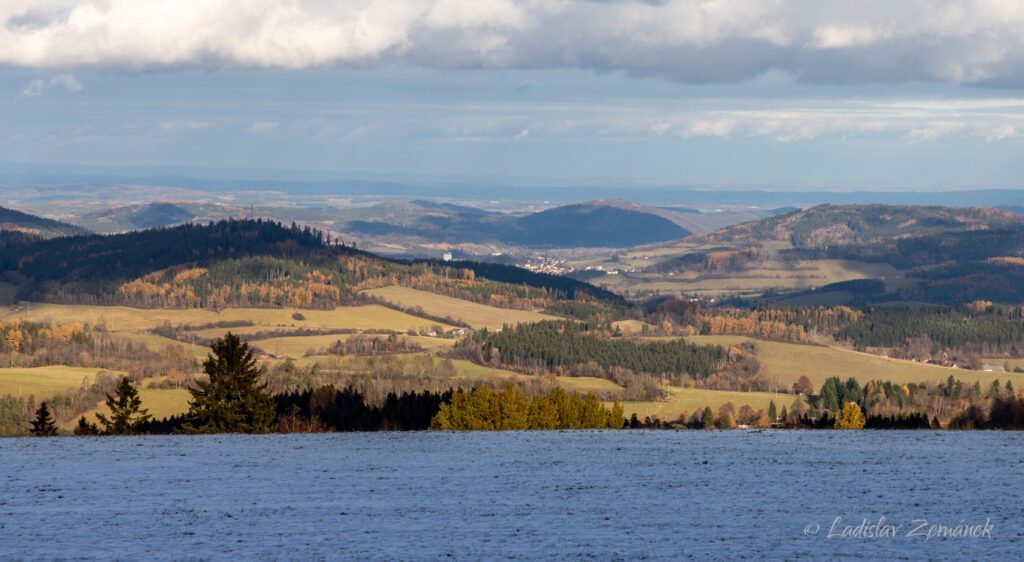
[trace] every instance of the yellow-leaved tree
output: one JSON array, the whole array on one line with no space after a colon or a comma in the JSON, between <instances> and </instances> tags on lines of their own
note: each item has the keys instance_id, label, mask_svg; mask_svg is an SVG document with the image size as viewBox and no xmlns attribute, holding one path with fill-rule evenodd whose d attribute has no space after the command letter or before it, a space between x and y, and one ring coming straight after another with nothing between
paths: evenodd
<instances>
[{"instance_id":1,"label":"yellow-leaved tree","mask_svg":"<svg viewBox=\"0 0 1024 562\"><path fill-rule=\"evenodd\" d=\"M842 410L837 417L834 426L835 429L862 429L867 422L859 406L853 402L846 402Z\"/></svg>"}]
</instances>

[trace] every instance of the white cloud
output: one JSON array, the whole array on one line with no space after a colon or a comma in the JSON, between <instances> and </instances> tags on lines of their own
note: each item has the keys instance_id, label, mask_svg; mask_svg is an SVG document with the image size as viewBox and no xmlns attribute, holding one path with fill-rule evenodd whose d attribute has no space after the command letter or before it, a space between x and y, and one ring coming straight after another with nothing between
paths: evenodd
<instances>
[{"instance_id":1,"label":"white cloud","mask_svg":"<svg viewBox=\"0 0 1024 562\"><path fill-rule=\"evenodd\" d=\"M1024 3L1014 0L950 0L938 3L926 0L666 0L660 2L563 0L212 0L191 3L175 0L36 0L29 9L24 2L0 1L0 64L37 68L111 67L137 69L193 67L299 68L329 66L409 66L433 68L582 68L666 77L685 82L740 81L780 71L810 82L859 82L926 80L965 82L989 80L1020 84L1024 75Z\"/></svg>"},{"instance_id":2,"label":"white cloud","mask_svg":"<svg viewBox=\"0 0 1024 562\"><path fill-rule=\"evenodd\" d=\"M257 134L266 133L275 131L279 126L279 122L254 122L249 128L249 132Z\"/></svg>"},{"instance_id":3,"label":"white cloud","mask_svg":"<svg viewBox=\"0 0 1024 562\"><path fill-rule=\"evenodd\" d=\"M964 129L965 123L958 121L941 121L939 122L934 122L922 127L917 127L911 130L907 135L909 139L922 142L934 140L952 133Z\"/></svg>"},{"instance_id":4,"label":"white cloud","mask_svg":"<svg viewBox=\"0 0 1024 562\"><path fill-rule=\"evenodd\" d=\"M665 122L660 122L650 126L651 132L659 136L664 135L668 130L672 128L672 124Z\"/></svg>"},{"instance_id":5,"label":"white cloud","mask_svg":"<svg viewBox=\"0 0 1024 562\"><path fill-rule=\"evenodd\" d=\"M210 127L210 123L205 121L169 121L161 124L161 129L165 131L174 131L178 130L191 131L201 130Z\"/></svg>"},{"instance_id":6,"label":"white cloud","mask_svg":"<svg viewBox=\"0 0 1024 562\"><path fill-rule=\"evenodd\" d=\"M736 127L736 123L731 120L709 120L699 119L692 122L688 128L683 133L683 137L711 136L723 138L728 138L730 134Z\"/></svg>"},{"instance_id":7,"label":"white cloud","mask_svg":"<svg viewBox=\"0 0 1024 562\"><path fill-rule=\"evenodd\" d=\"M1005 139L1015 137L1017 133L1016 128L1007 124L1003 124L991 129L986 136L986 141L991 142Z\"/></svg>"},{"instance_id":8,"label":"white cloud","mask_svg":"<svg viewBox=\"0 0 1024 562\"><path fill-rule=\"evenodd\" d=\"M83 88L82 84L71 74L62 74L51 77L49 80L35 79L25 84L20 92L22 96L36 96L41 94L46 90L55 87L61 88L69 92L73 93L81 91Z\"/></svg>"},{"instance_id":9,"label":"white cloud","mask_svg":"<svg viewBox=\"0 0 1024 562\"><path fill-rule=\"evenodd\" d=\"M891 36L890 30L877 28L869 26L850 27L846 26L827 26L814 31L814 38L813 45L820 49L837 49L866 46Z\"/></svg>"}]
</instances>

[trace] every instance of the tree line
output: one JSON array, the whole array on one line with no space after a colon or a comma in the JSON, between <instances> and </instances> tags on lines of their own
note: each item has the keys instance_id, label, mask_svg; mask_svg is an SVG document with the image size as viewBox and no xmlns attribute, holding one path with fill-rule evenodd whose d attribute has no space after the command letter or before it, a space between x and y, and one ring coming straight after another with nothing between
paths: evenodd
<instances>
[{"instance_id":1,"label":"tree line","mask_svg":"<svg viewBox=\"0 0 1024 562\"><path fill-rule=\"evenodd\" d=\"M593 362L604 368L622 367L638 373L661 374L687 374L696 378L708 377L729 360L727 349L717 345L698 345L679 340L660 342L636 342L619 338L609 338L606 330L598 337L599 325L568 321L541 321L504 327L499 331L480 330L457 344L454 351L457 355L485 364L504 365L517 369L550 369L554 367L570 368L577 365Z\"/></svg>"}]
</instances>

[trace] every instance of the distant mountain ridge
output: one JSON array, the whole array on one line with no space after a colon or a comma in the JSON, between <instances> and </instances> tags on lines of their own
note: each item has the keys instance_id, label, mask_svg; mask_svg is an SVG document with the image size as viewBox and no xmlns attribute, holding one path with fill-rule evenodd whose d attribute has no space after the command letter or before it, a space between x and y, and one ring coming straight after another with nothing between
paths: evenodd
<instances>
[{"instance_id":1,"label":"distant mountain ridge","mask_svg":"<svg viewBox=\"0 0 1024 562\"><path fill-rule=\"evenodd\" d=\"M700 214L678 212L620 200L604 200L557 207L526 215L504 214L461 205L422 200L386 202L376 205L336 209L274 208L169 201L121 207L87 214L71 220L96 231L112 233L192 222L244 217L307 223L345 235L357 235L380 239L411 239L429 243L495 243L533 248L597 247L626 247L681 238L690 235L693 231L681 225L697 224Z\"/></svg>"},{"instance_id":2,"label":"distant mountain ridge","mask_svg":"<svg viewBox=\"0 0 1024 562\"><path fill-rule=\"evenodd\" d=\"M980 229L1007 229L1024 228L1024 217L1002 210L984 207L959 208L931 206L867 205L820 205L806 209L796 210L757 221L729 227L700 238L712 242L779 241L792 243L794 247L813 248L888 238L897 238L939 233Z\"/></svg>"},{"instance_id":3,"label":"distant mountain ridge","mask_svg":"<svg viewBox=\"0 0 1024 562\"><path fill-rule=\"evenodd\" d=\"M502 234L503 241L533 247L555 246L566 247L626 247L687 237L692 233L664 216L666 212L634 203L596 201L588 203L558 207L517 218L513 223L515 228Z\"/></svg>"}]
</instances>

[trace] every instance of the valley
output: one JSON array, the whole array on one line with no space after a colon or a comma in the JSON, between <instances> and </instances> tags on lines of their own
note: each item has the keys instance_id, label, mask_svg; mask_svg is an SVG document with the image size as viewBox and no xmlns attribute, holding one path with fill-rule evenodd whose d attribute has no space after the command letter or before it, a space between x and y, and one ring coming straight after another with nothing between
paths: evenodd
<instances>
[{"instance_id":1,"label":"valley","mask_svg":"<svg viewBox=\"0 0 1024 562\"><path fill-rule=\"evenodd\" d=\"M961 301L936 292L927 270L997 261L1007 283L1020 283L1017 261L1024 247L1011 244L1024 221L1003 211L879 207L839 208L827 206L775 214L755 222L666 241L623 248L549 248L541 251L572 270L569 277L465 259L404 261L383 257L309 226L243 219L151 229L97 237L62 237L58 223L49 239L19 226L0 239L6 258L0 258L0 321L7 335L0 354L0 396L8 395L8 408L28 409L42 398L57 404L60 424L69 431L79 418L104 412L102 396L117 377L128 376L157 420L188 412L189 386L200 380L209 345L230 330L251 346L273 393L294 393L322 387L354 388L374 404L393 394L512 384L528 394L560 389L597 396L607 408L620 401L625 418L636 416L642 424L688 424L705 407L723 414L744 409L740 423L749 424L760 413L791 408L828 415L825 389L895 385L905 396L882 395L868 413L912 411L945 392L936 416L955 425L966 404L983 399L992 385L1023 387L1024 379L1012 370L1024 363L1019 309L1005 290ZM606 228L617 212L650 212L661 219L689 215L612 202L613 215L595 214L602 206L564 206L553 222L571 226L585 208L594 228ZM1011 235L972 262L951 263L947 255L981 244L989 232ZM416 209L474 215L481 221L496 221L499 214L418 200ZM169 208L148 206L140 221L191 220ZM948 335L960 314L976 325L977 334ZM919 328L898 325L932 300ZM863 307L877 303L910 309L892 316ZM951 380L964 389L965 398L949 399ZM872 325L907 336L872 335ZM914 245L915 254L895 253L890 248ZM572 240L551 230L545 240ZM770 423L797 423L781 415Z\"/></svg>"}]
</instances>

